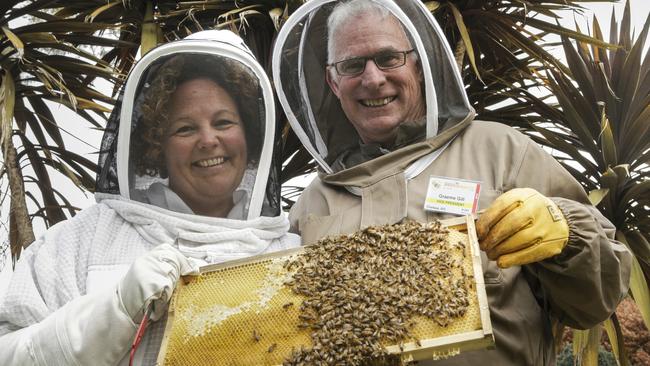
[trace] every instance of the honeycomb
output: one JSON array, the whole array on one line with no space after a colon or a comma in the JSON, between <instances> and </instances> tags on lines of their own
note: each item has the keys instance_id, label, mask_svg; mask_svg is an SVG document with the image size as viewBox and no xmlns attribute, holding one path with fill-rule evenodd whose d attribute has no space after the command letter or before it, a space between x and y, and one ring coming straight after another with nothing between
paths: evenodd
<instances>
[{"instance_id":1,"label":"honeycomb","mask_svg":"<svg viewBox=\"0 0 650 366\"><path fill-rule=\"evenodd\" d=\"M304 248L291 250L206 268L200 275L187 282L180 281L170 302L169 316L159 360L160 365L278 365L283 363L295 349L311 347L310 330L299 328L299 309L303 298L293 293L285 283L292 277L283 264L300 254ZM469 290L469 304L464 315L444 327L425 317L416 317L410 334L420 342L411 341L400 344L383 344L389 353L400 355L403 361L440 358L456 354L462 350L488 346L493 342L477 247L471 243L475 235L472 221L467 233L451 229L446 240L450 243L465 242L465 255L461 258L465 273L480 275L474 278ZM450 272L450 276L460 275L460 270Z\"/></svg>"}]
</instances>

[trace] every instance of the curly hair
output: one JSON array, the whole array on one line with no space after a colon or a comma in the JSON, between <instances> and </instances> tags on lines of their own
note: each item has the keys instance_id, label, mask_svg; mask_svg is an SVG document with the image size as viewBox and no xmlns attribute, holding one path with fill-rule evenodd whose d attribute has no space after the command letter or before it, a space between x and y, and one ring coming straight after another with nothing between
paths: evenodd
<instances>
[{"instance_id":1,"label":"curly hair","mask_svg":"<svg viewBox=\"0 0 650 366\"><path fill-rule=\"evenodd\" d=\"M248 151L249 163L257 159L261 149L261 135L264 130L260 118L263 114L263 105L260 101L262 97L258 81L246 67L237 61L221 56L197 54L186 54L169 57L157 70L151 70L149 74L155 73L155 76L148 86L143 86L141 91L144 95L139 117L133 122L130 147L130 156L134 166L134 174L167 177L163 149L164 135L168 124L169 102L179 85L190 80L205 78L211 80L228 92L234 100L243 122Z\"/></svg>"}]
</instances>

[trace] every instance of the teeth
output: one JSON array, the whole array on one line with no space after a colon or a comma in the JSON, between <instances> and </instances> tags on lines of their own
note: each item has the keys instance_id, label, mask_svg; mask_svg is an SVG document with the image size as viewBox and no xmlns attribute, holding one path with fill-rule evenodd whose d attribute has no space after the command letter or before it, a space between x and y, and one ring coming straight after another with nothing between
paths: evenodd
<instances>
[{"instance_id":1,"label":"teeth","mask_svg":"<svg viewBox=\"0 0 650 366\"><path fill-rule=\"evenodd\" d=\"M218 158L214 158L202 160L195 162L195 165L197 165L201 167L209 167L218 165L223 164L224 160L225 161L224 157L216 157Z\"/></svg>"},{"instance_id":2,"label":"teeth","mask_svg":"<svg viewBox=\"0 0 650 366\"><path fill-rule=\"evenodd\" d=\"M396 98L394 95L393 97L389 97L377 99L369 99L361 100L361 102L364 106L371 107L378 107L383 106L389 103L395 99Z\"/></svg>"}]
</instances>

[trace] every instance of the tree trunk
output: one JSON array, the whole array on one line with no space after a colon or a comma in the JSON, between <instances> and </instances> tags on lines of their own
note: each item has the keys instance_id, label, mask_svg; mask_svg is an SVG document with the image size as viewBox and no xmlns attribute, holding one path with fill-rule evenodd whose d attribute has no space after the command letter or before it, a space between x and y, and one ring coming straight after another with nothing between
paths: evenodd
<instances>
[{"instance_id":1,"label":"tree trunk","mask_svg":"<svg viewBox=\"0 0 650 366\"><path fill-rule=\"evenodd\" d=\"M13 265L17 261L23 248L25 248L34 241L34 234L27 208L23 177L17 157L17 153L12 141L13 133L13 127L15 99L15 86L12 75L10 70L3 70L4 72L0 86L0 146L4 159L4 167L6 170L9 183L10 194L9 231L9 241Z\"/></svg>"},{"instance_id":2,"label":"tree trunk","mask_svg":"<svg viewBox=\"0 0 650 366\"><path fill-rule=\"evenodd\" d=\"M11 194L10 199L11 199L9 220L10 220L10 231L9 236L12 258L12 262L15 264L19 257L22 249L30 245L35 239L26 203L23 179L16 155L16 151L14 147L10 135L5 142L7 146L3 149L6 153L5 160L5 165L7 172Z\"/></svg>"}]
</instances>

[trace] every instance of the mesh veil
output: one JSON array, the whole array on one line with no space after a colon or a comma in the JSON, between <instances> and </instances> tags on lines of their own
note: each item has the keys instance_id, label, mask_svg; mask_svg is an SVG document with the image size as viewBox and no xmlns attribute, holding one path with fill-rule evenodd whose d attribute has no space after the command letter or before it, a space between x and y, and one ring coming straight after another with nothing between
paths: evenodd
<instances>
[{"instance_id":1,"label":"mesh veil","mask_svg":"<svg viewBox=\"0 0 650 366\"><path fill-rule=\"evenodd\" d=\"M154 205L155 201L142 200L137 192L152 191L155 183L167 187L166 169L151 169L145 174L140 166L136 169L138 159L147 166L146 159L139 158L143 133L147 128L144 123L143 105L152 91L151 85L157 82L162 71L167 71L174 62L180 65L175 87L192 78L209 76L230 95L242 117L247 149L247 163L239 186L232 197L237 206L237 199L247 200L241 219L248 219L260 216L276 216L280 211L279 154L271 153L276 130L274 122L275 118L270 84L264 73L241 40L229 32L226 42L221 42L219 38L224 31L207 31L218 32L217 37L209 40L196 39L173 42L154 49L139 62L131 73L124 88L120 91L118 99L106 126L100 150L97 177L96 192L120 195ZM168 101L161 100L160 104L169 105ZM149 96L150 101L157 96ZM254 209L249 213L249 206Z\"/></svg>"},{"instance_id":2,"label":"mesh veil","mask_svg":"<svg viewBox=\"0 0 650 366\"><path fill-rule=\"evenodd\" d=\"M296 134L324 172L328 174L340 170L333 164L341 155L359 146L360 137L344 112L338 99L327 84L325 75L331 62L342 60L328 60L328 44L337 42L338 38L329 40L328 25L330 15L341 5L356 1L314 0L306 3L293 13L280 31L273 52L273 76L278 97ZM466 95L453 55L445 37L432 15L420 1L406 0L365 0L382 12L381 24L385 24L386 17L392 17L400 24L414 51L422 75L421 88L426 111L422 121L416 119L412 135L422 138L430 138L462 121L473 112ZM339 24L357 24L356 19L365 14L363 9L357 13L351 13ZM373 55L353 54L349 57L365 57Z\"/></svg>"}]
</instances>

